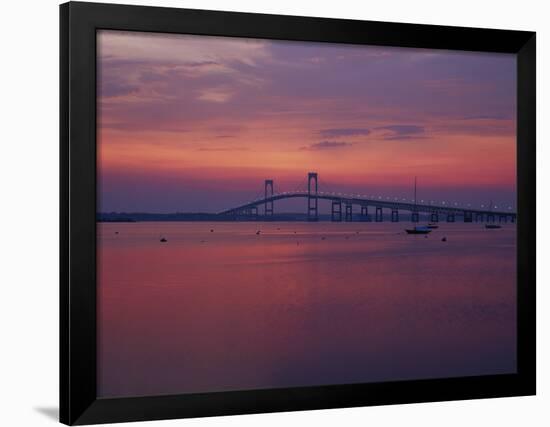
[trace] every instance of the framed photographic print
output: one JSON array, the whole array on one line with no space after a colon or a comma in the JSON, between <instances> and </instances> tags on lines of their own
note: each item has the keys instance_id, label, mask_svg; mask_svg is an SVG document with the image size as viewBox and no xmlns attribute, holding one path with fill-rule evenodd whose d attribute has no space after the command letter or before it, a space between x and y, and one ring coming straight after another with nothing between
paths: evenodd
<instances>
[{"instance_id":1,"label":"framed photographic print","mask_svg":"<svg viewBox=\"0 0 550 427\"><path fill-rule=\"evenodd\" d=\"M61 5L61 346L60 413L63 424L83 424L525 395L535 394L535 33L528 32L71 2Z\"/></svg>"}]
</instances>

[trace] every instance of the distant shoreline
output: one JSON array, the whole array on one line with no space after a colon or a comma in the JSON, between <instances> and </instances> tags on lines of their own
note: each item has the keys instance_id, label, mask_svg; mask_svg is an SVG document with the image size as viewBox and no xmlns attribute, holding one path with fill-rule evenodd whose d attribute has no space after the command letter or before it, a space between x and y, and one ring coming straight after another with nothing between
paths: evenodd
<instances>
[{"instance_id":1,"label":"distant shoreline","mask_svg":"<svg viewBox=\"0 0 550 427\"><path fill-rule=\"evenodd\" d=\"M307 214L297 213L284 213L271 215L267 217L261 214L257 215L246 215L232 216L207 213L125 213L111 212L113 213L97 213L96 220L97 223L124 223L147 222L309 222ZM318 222L331 222L332 219L330 214L319 214L318 218ZM353 222L369 222L359 215L359 213L354 213L353 218ZM403 214L399 221L406 222L410 221L410 215ZM420 214L420 221L430 221L429 215L424 215ZM384 222L391 221L391 215L384 213L383 218Z\"/></svg>"},{"instance_id":2,"label":"distant shoreline","mask_svg":"<svg viewBox=\"0 0 550 427\"><path fill-rule=\"evenodd\" d=\"M254 216L222 216L214 214L200 215L172 214L136 214L134 215L126 215L118 217L103 217L97 218L96 222L101 223L124 223L147 222L255 222L259 221L266 222L308 222L307 215L275 215L268 217L262 215ZM330 215L319 215L318 221L331 221Z\"/></svg>"}]
</instances>

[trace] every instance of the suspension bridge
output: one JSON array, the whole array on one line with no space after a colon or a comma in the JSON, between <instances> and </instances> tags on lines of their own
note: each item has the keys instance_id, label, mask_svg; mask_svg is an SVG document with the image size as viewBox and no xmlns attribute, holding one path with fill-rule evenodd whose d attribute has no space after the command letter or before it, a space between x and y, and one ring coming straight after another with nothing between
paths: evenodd
<instances>
[{"instance_id":1,"label":"suspension bridge","mask_svg":"<svg viewBox=\"0 0 550 427\"><path fill-rule=\"evenodd\" d=\"M279 193L274 193L274 179L266 179L264 183L264 193L263 197L218 213L218 215L230 218L249 217L268 220L273 217L275 202L279 200L301 198L306 199L307 221L319 221L319 200L326 200L331 202L331 220L335 222L345 221L350 222L355 220L380 222L384 221L384 212L389 213L390 222L400 222L400 213L409 212L411 222L419 222L420 214L427 215L432 223L442 220L449 222L455 222L457 218L462 218L464 222L484 221L489 222L498 222L516 221L517 214L509 210L494 210L492 205L485 208L464 207L457 204L453 205L442 202L442 204L426 203L417 203L416 196L412 201L385 198L386 199L356 195L319 191L318 176L317 172L308 172L307 190L286 191Z\"/></svg>"}]
</instances>

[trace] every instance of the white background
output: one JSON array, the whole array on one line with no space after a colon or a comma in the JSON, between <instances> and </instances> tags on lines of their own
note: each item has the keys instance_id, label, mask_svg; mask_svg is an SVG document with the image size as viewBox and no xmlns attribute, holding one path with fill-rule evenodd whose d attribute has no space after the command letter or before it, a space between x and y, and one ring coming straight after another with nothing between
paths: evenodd
<instances>
[{"instance_id":1,"label":"white background","mask_svg":"<svg viewBox=\"0 0 550 427\"><path fill-rule=\"evenodd\" d=\"M13 0L4 2L1 9L0 66L0 249L0 426L30 426L52 425L56 422L58 401L58 27L58 2L54 0ZM550 28L546 2L541 0L464 0L449 2L438 0L333 1L305 0L244 0L144 1L130 0L137 4L388 21L530 30L538 31L538 115L538 217L550 214L550 200L546 186L550 185L550 168L542 169L549 159L548 133L550 72L549 62ZM538 220L538 396L530 397L376 407L154 422L141 425L162 426L181 425L207 427L228 426L330 425L437 426L491 425L502 426L550 426L549 334L546 327L550 319L548 248L550 233L547 222Z\"/></svg>"}]
</instances>

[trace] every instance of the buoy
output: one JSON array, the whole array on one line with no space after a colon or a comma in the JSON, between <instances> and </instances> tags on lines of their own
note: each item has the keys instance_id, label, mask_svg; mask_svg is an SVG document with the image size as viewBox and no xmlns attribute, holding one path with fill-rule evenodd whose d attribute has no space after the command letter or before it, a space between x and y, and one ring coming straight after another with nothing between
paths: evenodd
<instances>
[{"instance_id":1,"label":"buoy","mask_svg":"<svg viewBox=\"0 0 550 427\"><path fill-rule=\"evenodd\" d=\"M444 236L441 240L442 242L446 242L447 240L446 236L445 238Z\"/></svg>"},{"instance_id":2,"label":"buoy","mask_svg":"<svg viewBox=\"0 0 550 427\"><path fill-rule=\"evenodd\" d=\"M260 235L261 231L259 229L256 233L256 235Z\"/></svg>"},{"instance_id":3,"label":"buoy","mask_svg":"<svg viewBox=\"0 0 550 427\"><path fill-rule=\"evenodd\" d=\"M213 232L215 231L212 229L210 229L211 234Z\"/></svg>"}]
</instances>

